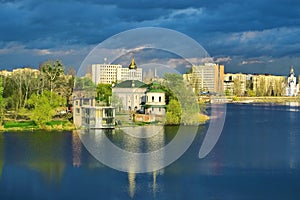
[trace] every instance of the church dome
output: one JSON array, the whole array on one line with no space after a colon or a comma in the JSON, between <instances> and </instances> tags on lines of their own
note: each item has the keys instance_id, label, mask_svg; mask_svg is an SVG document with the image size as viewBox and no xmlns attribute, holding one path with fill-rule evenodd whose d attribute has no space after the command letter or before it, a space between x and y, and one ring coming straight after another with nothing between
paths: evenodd
<instances>
[{"instance_id":1,"label":"church dome","mask_svg":"<svg viewBox=\"0 0 300 200\"><path fill-rule=\"evenodd\" d=\"M130 64L128 67L130 69L135 69L136 71L137 67L137 66L135 62L134 58L133 56Z\"/></svg>"}]
</instances>

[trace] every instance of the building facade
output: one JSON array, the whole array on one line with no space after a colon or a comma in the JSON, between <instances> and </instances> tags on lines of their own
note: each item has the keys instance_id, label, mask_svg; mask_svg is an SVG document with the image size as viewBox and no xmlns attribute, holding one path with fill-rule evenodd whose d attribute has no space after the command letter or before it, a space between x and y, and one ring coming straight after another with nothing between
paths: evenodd
<instances>
[{"instance_id":1,"label":"building facade","mask_svg":"<svg viewBox=\"0 0 300 200\"><path fill-rule=\"evenodd\" d=\"M95 99L93 98L75 98L73 101L73 121L77 128L99 129L108 128L114 128L115 126L115 108L110 106L96 106L95 103Z\"/></svg>"},{"instance_id":2,"label":"building facade","mask_svg":"<svg viewBox=\"0 0 300 200\"><path fill-rule=\"evenodd\" d=\"M227 95L239 95L237 96L243 95L246 93L247 89L247 74L238 73L236 74L231 73L227 73L225 74L224 75L224 93Z\"/></svg>"},{"instance_id":3,"label":"building facade","mask_svg":"<svg viewBox=\"0 0 300 200\"><path fill-rule=\"evenodd\" d=\"M91 69L91 73L92 81L96 84L103 83L107 84L111 84L117 81L117 70L123 67L122 66L122 65L104 64L92 64Z\"/></svg>"},{"instance_id":4,"label":"building facade","mask_svg":"<svg viewBox=\"0 0 300 200\"><path fill-rule=\"evenodd\" d=\"M204 93L209 93L214 94L212 93L222 94L224 89L224 65L221 65L213 63L205 63L204 65L192 66L192 73L184 76L184 79L189 82L195 93L199 94Z\"/></svg>"},{"instance_id":5,"label":"building facade","mask_svg":"<svg viewBox=\"0 0 300 200\"><path fill-rule=\"evenodd\" d=\"M117 83L128 80L135 80L142 81L143 79L142 75L143 71L142 68L137 68L135 62L134 58L133 57L130 64L128 68L123 68L122 65L116 64L118 65L110 64L92 64L91 69L91 73L92 81L96 84L102 83L109 84Z\"/></svg>"},{"instance_id":6,"label":"building facade","mask_svg":"<svg viewBox=\"0 0 300 200\"><path fill-rule=\"evenodd\" d=\"M145 100L145 94L147 90L147 85L144 83L140 81L136 80L127 80L122 82L115 85L112 89L112 93L118 100L120 102L118 107L117 110L122 111L135 111L142 110L141 103L146 101Z\"/></svg>"},{"instance_id":7,"label":"building facade","mask_svg":"<svg viewBox=\"0 0 300 200\"><path fill-rule=\"evenodd\" d=\"M166 111L165 94L166 93L162 90L156 89L148 89L146 93L146 101L143 107L144 107L144 113L146 114L165 115Z\"/></svg>"}]
</instances>

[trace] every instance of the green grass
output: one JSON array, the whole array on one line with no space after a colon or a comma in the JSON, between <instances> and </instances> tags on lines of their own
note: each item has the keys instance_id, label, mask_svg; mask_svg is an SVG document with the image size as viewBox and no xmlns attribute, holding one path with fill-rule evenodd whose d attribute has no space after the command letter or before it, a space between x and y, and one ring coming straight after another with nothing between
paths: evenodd
<instances>
[{"instance_id":1,"label":"green grass","mask_svg":"<svg viewBox=\"0 0 300 200\"><path fill-rule=\"evenodd\" d=\"M50 126L61 125L65 125L68 121L57 120L53 120L51 121L46 123L46 125Z\"/></svg>"},{"instance_id":2,"label":"green grass","mask_svg":"<svg viewBox=\"0 0 300 200\"><path fill-rule=\"evenodd\" d=\"M32 121L9 121L4 123L4 128L35 128L38 126Z\"/></svg>"},{"instance_id":3,"label":"green grass","mask_svg":"<svg viewBox=\"0 0 300 200\"><path fill-rule=\"evenodd\" d=\"M30 130L34 129L36 130L40 128L33 122L35 121L6 121L5 123L4 121L3 127L4 129L15 130ZM53 120L51 121L46 123L46 127L44 127L42 128L50 129L54 128L58 130L67 129L69 130L74 129L73 125L69 122L65 120Z\"/></svg>"}]
</instances>

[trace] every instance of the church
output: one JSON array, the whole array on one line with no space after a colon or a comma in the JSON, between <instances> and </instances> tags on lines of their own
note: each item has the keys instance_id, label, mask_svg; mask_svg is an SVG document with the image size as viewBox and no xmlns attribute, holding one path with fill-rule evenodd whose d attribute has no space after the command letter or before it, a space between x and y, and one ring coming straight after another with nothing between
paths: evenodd
<instances>
[{"instance_id":1,"label":"church","mask_svg":"<svg viewBox=\"0 0 300 200\"><path fill-rule=\"evenodd\" d=\"M298 94L299 90L299 84L297 84L297 82L293 67L291 67L289 77L288 75L287 83L286 92L286 96L296 96Z\"/></svg>"},{"instance_id":2,"label":"church","mask_svg":"<svg viewBox=\"0 0 300 200\"><path fill-rule=\"evenodd\" d=\"M165 92L162 90L154 88L159 86L155 83L151 83L153 84L148 85L138 80L134 77L136 73L137 66L133 57L129 66L128 65L130 76L131 74L131 80L124 81L117 84L112 87L112 93L115 99L119 102L118 105L114 105L117 111L134 112L141 114L165 115L165 110L166 106L165 99Z\"/></svg>"}]
</instances>

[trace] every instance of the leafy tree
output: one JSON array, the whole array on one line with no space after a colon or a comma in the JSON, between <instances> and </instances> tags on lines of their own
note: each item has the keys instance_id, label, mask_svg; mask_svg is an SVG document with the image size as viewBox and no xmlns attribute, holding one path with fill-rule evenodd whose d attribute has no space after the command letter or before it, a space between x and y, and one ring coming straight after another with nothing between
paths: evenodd
<instances>
[{"instance_id":1,"label":"leafy tree","mask_svg":"<svg viewBox=\"0 0 300 200\"><path fill-rule=\"evenodd\" d=\"M112 95L112 91L111 84L98 84L96 88L97 93L97 97L96 99L101 102L103 102L108 106L110 103L110 99Z\"/></svg>"},{"instance_id":2,"label":"leafy tree","mask_svg":"<svg viewBox=\"0 0 300 200\"><path fill-rule=\"evenodd\" d=\"M247 91L247 96L252 97L256 96L255 95L255 92L253 90L249 89Z\"/></svg>"},{"instance_id":3,"label":"leafy tree","mask_svg":"<svg viewBox=\"0 0 300 200\"><path fill-rule=\"evenodd\" d=\"M93 98L97 95L96 92L96 86L92 81L90 78L86 77L76 77L74 81L73 95L79 97L89 97Z\"/></svg>"},{"instance_id":4,"label":"leafy tree","mask_svg":"<svg viewBox=\"0 0 300 200\"><path fill-rule=\"evenodd\" d=\"M31 113L30 118L40 127L44 127L46 123L47 122L51 120L53 115L55 114L56 110L59 106L64 105L65 103L64 99L60 96L47 90L42 93L44 94L36 95L38 94L33 94L28 101L28 105L31 109ZM52 101L49 100L52 98Z\"/></svg>"},{"instance_id":5,"label":"leafy tree","mask_svg":"<svg viewBox=\"0 0 300 200\"><path fill-rule=\"evenodd\" d=\"M233 87L233 91L234 95L239 96L243 95L242 94L242 92L241 81L238 79L240 78L235 78L234 80Z\"/></svg>"},{"instance_id":6,"label":"leafy tree","mask_svg":"<svg viewBox=\"0 0 300 200\"><path fill-rule=\"evenodd\" d=\"M188 87L186 83L183 81L183 77L181 75L177 74L170 74L166 73L164 77L165 81L164 82L165 87L169 88L172 92L173 93L175 98L170 99L169 105L170 104L172 100L176 100L180 103L181 113L180 111L181 118L180 122L184 124L197 124L198 122L197 118L192 117L195 116L199 114L200 110L200 108L197 100L197 96L193 93L192 89ZM167 107L167 112L168 112L168 108L171 109L171 105ZM176 120L178 118L176 117L172 119Z\"/></svg>"},{"instance_id":7,"label":"leafy tree","mask_svg":"<svg viewBox=\"0 0 300 200\"><path fill-rule=\"evenodd\" d=\"M181 109L180 104L177 100L173 99L169 102L169 103L167 107L166 120L166 124L171 125L176 125L180 124L181 116Z\"/></svg>"},{"instance_id":8,"label":"leafy tree","mask_svg":"<svg viewBox=\"0 0 300 200\"><path fill-rule=\"evenodd\" d=\"M258 96L265 96L266 94L266 82L264 78L260 78L259 81L258 85L257 83L256 94Z\"/></svg>"},{"instance_id":9,"label":"leafy tree","mask_svg":"<svg viewBox=\"0 0 300 200\"><path fill-rule=\"evenodd\" d=\"M64 72L64 66L59 59L55 61L49 60L41 65L40 68L41 73L42 71L43 78L46 80L43 80L46 85L48 90L50 90L51 94L53 94L54 90L60 85L58 83L57 85L57 80L59 80L59 79ZM50 101L51 100L52 102L52 95Z\"/></svg>"}]
</instances>

